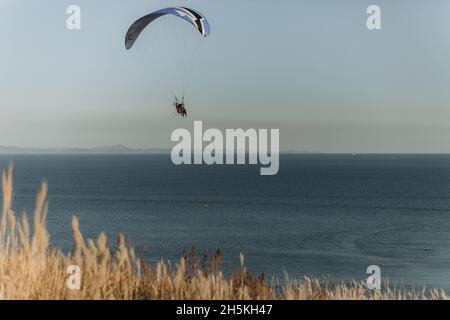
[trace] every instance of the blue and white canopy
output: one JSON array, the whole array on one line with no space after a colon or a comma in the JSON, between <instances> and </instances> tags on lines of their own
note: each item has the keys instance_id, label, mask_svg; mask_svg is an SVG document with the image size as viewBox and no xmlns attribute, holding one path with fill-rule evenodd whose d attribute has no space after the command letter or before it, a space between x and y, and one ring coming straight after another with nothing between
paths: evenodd
<instances>
[{"instance_id":1,"label":"blue and white canopy","mask_svg":"<svg viewBox=\"0 0 450 320\"><path fill-rule=\"evenodd\" d=\"M174 15L187 21L193 25L202 35L203 37L207 37L210 33L210 29L209 24L206 18L201 14L195 10L183 7L170 7L168 8L162 9L149 14L139 19L131 25L127 32L125 40L125 46L127 50L132 47L142 31L152 22L158 18L169 14Z\"/></svg>"}]
</instances>

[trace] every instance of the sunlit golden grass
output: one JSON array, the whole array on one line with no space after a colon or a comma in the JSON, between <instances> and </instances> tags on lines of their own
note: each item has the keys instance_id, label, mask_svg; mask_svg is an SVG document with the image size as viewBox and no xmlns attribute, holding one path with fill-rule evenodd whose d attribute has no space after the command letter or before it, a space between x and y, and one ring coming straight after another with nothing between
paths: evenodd
<instances>
[{"instance_id":1,"label":"sunlit golden grass","mask_svg":"<svg viewBox=\"0 0 450 320\"><path fill-rule=\"evenodd\" d=\"M74 242L74 249L69 255L49 246L50 237L46 225L48 207L47 196L47 184L43 183L37 195L33 217L32 232L26 214L18 221L12 209L13 196L12 165L2 175L3 202L0 229L0 299L196 299L354 299L362 300L371 299L447 299L446 293L438 290L409 291L390 287L387 283L382 291L369 291L363 282L333 285L315 279L305 278L299 282L286 279L281 286L267 280L264 274L258 277L251 275L246 269L243 255L241 255L241 268L230 277L225 277L221 270L221 252L217 251L209 257L206 252L202 258L198 258L196 252L184 253L176 267L162 261L156 264L145 263L143 257L137 257L133 247L125 241L124 236L119 236L116 245L110 246L104 233L100 234L97 241L85 240L80 230L77 218L73 216L72 223ZM75 265L80 267L82 278L80 290L69 290L66 283L69 276L66 272L69 265Z\"/></svg>"}]
</instances>

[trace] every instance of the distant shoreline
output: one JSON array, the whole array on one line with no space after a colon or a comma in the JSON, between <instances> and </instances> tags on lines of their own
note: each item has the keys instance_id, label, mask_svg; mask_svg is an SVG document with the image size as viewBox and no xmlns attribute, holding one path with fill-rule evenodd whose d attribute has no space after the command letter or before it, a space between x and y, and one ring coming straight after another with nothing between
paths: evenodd
<instances>
[{"instance_id":1,"label":"distant shoreline","mask_svg":"<svg viewBox=\"0 0 450 320\"><path fill-rule=\"evenodd\" d=\"M143 154L171 154L171 149L161 148L134 148L123 145L113 145L111 146L94 147L58 148L36 148L28 147L6 146L0 146L0 155L50 155L73 154L73 155L90 154L94 155L98 154L113 155L128 154L132 155ZM450 153L412 152L326 152L302 150L287 150L285 151L280 151L280 155L345 155L354 156L381 155L397 156L412 155L450 155Z\"/></svg>"}]
</instances>

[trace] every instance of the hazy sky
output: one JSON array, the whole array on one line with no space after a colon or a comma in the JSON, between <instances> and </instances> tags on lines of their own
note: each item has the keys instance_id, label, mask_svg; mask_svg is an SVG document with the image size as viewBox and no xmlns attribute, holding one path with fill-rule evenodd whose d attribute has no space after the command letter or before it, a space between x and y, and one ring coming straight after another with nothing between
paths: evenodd
<instances>
[{"instance_id":1,"label":"hazy sky","mask_svg":"<svg viewBox=\"0 0 450 320\"><path fill-rule=\"evenodd\" d=\"M33 147L86 147L120 144L136 147L171 147L170 136L173 129L180 127L192 128L193 120L203 120L206 127L231 128L279 128L282 150L305 150L327 152L450 152L450 2L446 0L422 1L302 0L199 0L195 1L119 0L0 0L0 107L0 144ZM173 4L193 7L207 16L211 25L211 37L204 39L187 23L172 17L163 18L145 31L134 48L127 52L124 47L124 34L131 23L142 15ZM66 27L66 7L71 4L80 5L82 12L82 31L69 31ZM379 4L382 10L382 30L370 31L366 28L366 8L371 4ZM171 105L173 95L186 91L189 119L182 119L174 115Z\"/></svg>"}]
</instances>

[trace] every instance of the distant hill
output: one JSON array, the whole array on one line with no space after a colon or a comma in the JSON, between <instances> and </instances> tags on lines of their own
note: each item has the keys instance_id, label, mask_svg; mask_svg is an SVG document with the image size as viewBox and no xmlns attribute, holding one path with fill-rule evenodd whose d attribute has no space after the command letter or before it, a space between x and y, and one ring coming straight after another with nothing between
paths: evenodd
<instances>
[{"instance_id":1,"label":"distant hill","mask_svg":"<svg viewBox=\"0 0 450 320\"><path fill-rule=\"evenodd\" d=\"M171 152L167 149L157 148L132 148L122 145L115 145L111 146L107 146L91 148L32 148L9 146L0 146L0 154L32 154L36 153L40 154L47 153L57 153L80 154L148 154L167 153Z\"/></svg>"}]
</instances>

